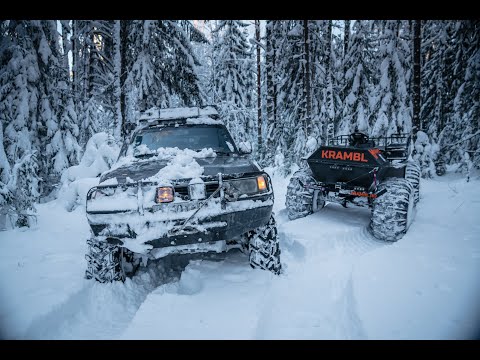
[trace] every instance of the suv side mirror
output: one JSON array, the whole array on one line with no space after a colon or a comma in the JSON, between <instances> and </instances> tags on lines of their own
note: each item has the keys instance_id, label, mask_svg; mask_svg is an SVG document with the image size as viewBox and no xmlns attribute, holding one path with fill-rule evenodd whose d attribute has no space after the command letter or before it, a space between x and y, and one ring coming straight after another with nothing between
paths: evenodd
<instances>
[{"instance_id":1,"label":"suv side mirror","mask_svg":"<svg viewBox=\"0 0 480 360\"><path fill-rule=\"evenodd\" d=\"M137 125L136 123L131 122L127 122L125 125L126 130L129 132L131 132L136 129Z\"/></svg>"},{"instance_id":2,"label":"suv side mirror","mask_svg":"<svg viewBox=\"0 0 480 360\"><path fill-rule=\"evenodd\" d=\"M245 142L240 142L238 145L239 149L241 154L248 154L252 153L252 147L250 142L248 141L243 141Z\"/></svg>"}]
</instances>

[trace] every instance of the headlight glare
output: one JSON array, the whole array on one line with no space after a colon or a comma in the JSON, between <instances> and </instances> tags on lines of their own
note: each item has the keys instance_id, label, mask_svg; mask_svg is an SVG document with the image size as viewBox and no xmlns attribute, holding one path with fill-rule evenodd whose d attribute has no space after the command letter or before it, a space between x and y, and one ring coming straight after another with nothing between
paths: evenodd
<instances>
[{"instance_id":1,"label":"headlight glare","mask_svg":"<svg viewBox=\"0 0 480 360\"><path fill-rule=\"evenodd\" d=\"M259 192L267 190L266 181L263 175L257 177L257 182Z\"/></svg>"},{"instance_id":2,"label":"headlight glare","mask_svg":"<svg viewBox=\"0 0 480 360\"><path fill-rule=\"evenodd\" d=\"M173 187L160 187L156 189L156 193L155 202L158 203L165 203L172 202L174 199L174 191Z\"/></svg>"}]
</instances>

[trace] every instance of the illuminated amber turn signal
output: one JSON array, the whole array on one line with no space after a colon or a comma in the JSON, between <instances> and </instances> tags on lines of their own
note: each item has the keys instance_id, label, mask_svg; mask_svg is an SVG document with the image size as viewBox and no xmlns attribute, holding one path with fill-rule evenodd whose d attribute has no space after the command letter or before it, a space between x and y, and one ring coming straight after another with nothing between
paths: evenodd
<instances>
[{"instance_id":1,"label":"illuminated amber turn signal","mask_svg":"<svg viewBox=\"0 0 480 360\"><path fill-rule=\"evenodd\" d=\"M174 199L174 189L171 187L158 187L156 193L156 197L155 199L156 203L163 203L172 202Z\"/></svg>"},{"instance_id":2,"label":"illuminated amber turn signal","mask_svg":"<svg viewBox=\"0 0 480 360\"><path fill-rule=\"evenodd\" d=\"M267 189L266 184L265 178L262 176L258 176L257 179L258 190L261 191L265 190Z\"/></svg>"}]
</instances>

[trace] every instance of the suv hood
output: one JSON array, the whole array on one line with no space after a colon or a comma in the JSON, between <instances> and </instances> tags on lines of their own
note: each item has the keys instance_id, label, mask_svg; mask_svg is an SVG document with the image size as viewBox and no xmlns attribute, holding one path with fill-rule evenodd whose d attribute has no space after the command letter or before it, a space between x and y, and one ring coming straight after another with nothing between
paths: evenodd
<instances>
[{"instance_id":1,"label":"suv hood","mask_svg":"<svg viewBox=\"0 0 480 360\"><path fill-rule=\"evenodd\" d=\"M200 166L204 168L203 176L213 176L219 173L230 174L253 172L261 170L251 161L245 157L233 155L229 156L217 155L219 156L208 158L196 158L195 160ZM100 183L109 179L116 178L119 184L126 183L127 176L134 181L137 181L148 178L156 174L163 168L168 165L169 161L156 159L148 161L137 161L120 167L114 170L104 173L100 179Z\"/></svg>"}]
</instances>

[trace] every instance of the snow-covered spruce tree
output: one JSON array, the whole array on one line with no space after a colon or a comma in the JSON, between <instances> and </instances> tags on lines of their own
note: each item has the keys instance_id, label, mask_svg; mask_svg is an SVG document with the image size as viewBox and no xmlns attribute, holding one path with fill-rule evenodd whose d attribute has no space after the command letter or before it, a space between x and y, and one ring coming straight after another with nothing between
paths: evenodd
<instances>
[{"instance_id":1,"label":"snow-covered spruce tree","mask_svg":"<svg viewBox=\"0 0 480 360\"><path fill-rule=\"evenodd\" d=\"M312 130L309 134L310 137L315 139L318 145L322 143L325 139L324 135L327 127L327 118L323 116L326 108L325 105L326 103L325 98L327 86L327 72L332 75L330 71L332 68L330 65L332 58L332 54L330 53L331 47L330 38L326 35L329 27L329 21L322 20L318 21L308 21L309 28L310 60L311 65L309 70L311 78L311 90L312 94L311 99L311 114ZM330 91L333 91L332 82L330 82Z\"/></svg>"},{"instance_id":2,"label":"snow-covered spruce tree","mask_svg":"<svg viewBox=\"0 0 480 360\"><path fill-rule=\"evenodd\" d=\"M431 154L425 154L418 153L418 157L422 165L422 177L431 177L435 174L430 163L426 164L424 161L425 156L428 155L429 160L439 166L443 166L444 159L441 157L438 144L441 138L442 131L445 126L445 122L448 115L447 106L450 97L448 84L450 80L448 75L449 67L449 40L453 23L452 21L446 21L431 20L423 22L422 30L422 42L421 53L422 57L421 90L421 103L420 118L422 123L422 127L431 146ZM417 143L422 140L417 138Z\"/></svg>"},{"instance_id":3,"label":"snow-covered spruce tree","mask_svg":"<svg viewBox=\"0 0 480 360\"><path fill-rule=\"evenodd\" d=\"M196 67L199 63L194 54L187 35L177 21L147 21L134 21L129 25L128 36L130 46L129 55L131 59L127 59L127 66L126 91L131 102L137 111L143 111L153 107L186 106L198 105L202 103L202 95L200 90Z\"/></svg>"},{"instance_id":4,"label":"snow-covered spruce tree","mask_svg":"<svg viewBox=\"0 0 480 360\"><path fill-rule=\"evenodd\" d=\"M276 41L279 45L277 50L278 58L277 78L279 79L277 101L279 120L275 127L275 138L278 139L277 151L281 151L284 156L285 169L288 173L292 165L300 162L301 157L305 156L308 152L306 145L312 143L313 138L320 144L324 136L325 126L328 120L325 114L331 105L334 114L339 98L334 92L338 92L336 88L336 80L333 74L335 68L329 64L336 59L331 53L332 44L327 34L331 34L330 23L325 21L283 21L282 31ZM332 126L334 117L332 114Z\"/></svg>"},{"instance_id":5,"label":"snow-covered spruce tree","mask_svg":"<svg viewBox=\"0 0 480 360\"><path fill-rule=\"evenodd\" d=\"M102 131L115 132L114 107L114 97L115 93L114 80L114 68L113 64L114 48L113 40L114 22L110 20L73 20L74 35L73 39L74 43L73 66L75 96L77 104L78 119L80 134L80 143L83 147L93 134Z\"/></svg>"},{"instance_id":6,"label":"snow-covered spruce tree","mask_svg":"<svg viewBox=\"0 0 480 360\"><path fill-rule=\"evenodd\" d=\"M285 21L279 21L267 20L265 27L265 43L266 49L265 54L265 90L266 116L267 121L266 126L266 152L265 159L268 165L273 165L273 161L281 136L281 129L277 126L281 123L278 118L279 110L278 102L280 73L279 68L280 59L279 57L280 49L285 41ZM270 158L270 163L268 162Z\"/></svg>"},{"instance_id":7,"label":"snow-covered spruce tree","mask_svg":"<svg viewBox=\"0 0 480 360\"><path fill-rule=\"evenodd\" d=\"M332 99L333 103L332 106L334 110L334 124L333 129L330 125L330 137L333 137L338 134L339 127L343 121L343 102L342 91L344 84L344 68L343 64L344 52L344 40L340 34L341 33L335 29L341 30L344 25L343 22L337 21L332 21L332 31L330 51L330 63L331 69L330 69L332 80Z\"/></svg>"},{"instance_id":8,"label":"snow-covered spruce tree","mask_svg":"<svg viewBox=\"0 0 480 360\"><path fill-rule=\"evenodd\" d=\"M326 24L326 28L324 32L324 43L325 41L323 61L325 72L325 76L324 74L325 84L322 90L322 97L323 103L320 108L320 119L324 122L323 139L326 141L334 136L335 122L337 116L336 112L337 108L336 103L336 97L338 93L335 88L335 79L334 72L335 72L333 55L334 53L334 48L332 42L332 22L330 19Z\"/></svg>"},{"instance_id":9,"label":"snow-covered spruce tree","mask_svg":"<svg viewBox=\"0 0 480 360\"><path fill-rule=\"evenodd\" d=\"M192 42L192 47L194 55L198 60L200 64L197 68L197 73L199 80L199 84L201 91L204 95L206 104L215 104L214 96L213 65L214 56L213 47L213 37L209 42L208 40L196 42ZM202 21L202 25L211 35L211 31L214 27L214 21L207 20Z\"/></svg>"},{"instance_id":10,"label":"snow-covered spruce tree","mask_svg":"<svg viewBox=\"0 0 480 360\"><path fill-rule=\"evenodd\" d=\"M254 62L247 39L247 35L244 29L248 25L238 20L221 20L214 31L219 36L215 51L217 57L215 63L215 86L218 100L221 105L220 112L226 124L236 141L243 141L247 140L253 142L255 134L254 123L253 95L254 89Z\"/></svg>"},{"instance_id":11,"label":"snow-covered spruce tree","mask_svg":"<svg viewBox=\"0 0 480 360\"><path fill-rule=\"evenodd\" d=\"M4 124L6 124L7 117L4 115L0 115L0 230L4 229L6 225L6 215L10 212L11 202L13 194L7 185L11 177L11 166L5 152L4 143ZM5 21L0 21L0 102L0 110L6 111L8 107L4 99L6 96L5 92L10 90L4 83L8 76L6 76L7 69L8 53L11 45L9 37L9 22Z\"/></svg>"},{"instance_id":12,"label":"snow-covered spruce tree","mask_svg":"<svg viewBox=\"0 0 480 360\"><path fill-rule=\"evenodd\" d=\"M125 89L126 75L127 57L128 41L128 22L125 20L116 20L114 24L114 31L112 37L114 52L113 58L114 78L114 94L113 99L114 105L113 109L114 117L114 128L113 135L115 139L119 140L126 134L126 93Z\"/></svg>"},{"instance_id":13,"label":"snow-covered spruce tree","mask_svg":"<svg viewBox=\"0 0 480 360\"><path fill-rule=\"evenodd\" d=\"M285 155L285 170L289 172L291 167L300 157L304 155L307 138L307 101L305 91L305 66L306 62L305 55L305 36L304 21L286 21L284 31L285 40L279 50L279 74L280 72L279 92L277 100L280 105L279 110L279 120L276 133L279 138L280 151Z\"/></svg>"},{"instance_id":14,"label":"snow-covered spruce tree","mask_svg":"<svg viewBox=\"0 0 480 360\"><path fill-rule=\"evenodd\" d=\"M58 90L62 92L58 112L59 110L58 126L47 152L53 154L53 173L60 177L63 171L70 166L78 164L81 153L81 149L77 141L79 134L79 128L77 124L77 115L74 106L73 99L66 81L58 81Z\"/></svg>"},{"instance_id":15,"label":"snow-covered spruce tree","mask_svg":"<svg viewBox=\"0 0 480 360\"><path fill-rule=\"evenodd\" d=\"M379 81L376 87L375 95L376 101L373 107L369 125L372 130L371 136L390 135L394 133L409 133L412 127L412 112L411 99L409 91L411 68L412 64L411 57L411 43L408 25L408 21L392 20L378 20L376 25L380 29L379 34L381 36L378 45L379 46L377 58L379 73L377 74Z\"/></svg>"},{"instance_id":16,"label":"snow-covered spruce tree","mask_svg":"<svg viewBox=\"0 0 480 360\"><path fill-rule=\"evenodd\" d=\"M72 92L72 85L70 79L68 60L67 62L67 53L71 47L70 40L67 35L70 30L69 24L62 21L62 49L56 49L57 56L50 61L54 64L51 75L55 85L55 102L53 103L54 111L56 114L57 124L52 130L53 134L51 142L47 147L47 153L51 158L52 163L49 169L49 174L54 182L58 182L63 171L70 166L78 164L81 153L81 149L78 143L79 131L77 116L75 109ZM59 37L54 31L53 36Z\"/></svg>"},{"instance_id":17,"label":"snow-covered spruce tree","mask_svg":"<svg viewBox=\"0 0 480 360\"><path fill-rule=\"evenodd\" d=\"M127 80L127 87L136 94L135 102L137 111L144 111L152 107L159 107L163 108L168 107L171 102L171 93L168 85L164 80L164 72L169 65L165 63L161 68L156 69L156 64L164 61L166 49L162 45L157 36L153 35L158 27L158 21L146 20L137 20L132 22L129 36L132 43L134 54L133 63L128 71Z\"/></svg>"},{"instance_id":18,"label":"snow-covered spruce tree","mask_svg":"<svg viewBox=\"0 0 480 360\"><path fill-rule=\"evenodd\" d=\"M42 187L37 181L39 173L48 174L48 160L45 155L39 165L34 153L45 153L46 145L51 137L49 131L55 124L55 115L51 112L50 100L45 91L51 88L42 73L45 65L42 61L48 62L49 53L45 36L40 22L11 20L2 35L0 49L0 119L3 129L3 146L6 158L2 165L2 182L7 180L6 187L12 196L5 199L9 212L18 219L17 225L29 225L26 213L33 211L33 204L38 198ZM29 179L22 179L23 175Z\"/></svg>"},{"instance_id":19,"label":"snow-covered spruce tree","mask_svg":"<svg viewBox=\"0 0 480 360\"><path fill-rule=\"evenodd\" d=\"M189 22L181 21L167 21L165 20L158 23L159 32L154 35L163 42L163 47L170 50L166 54L165 59L170 66L164 70L164 80L169 87L171 92L179 99L177 104L170 104L176 106L193 106L202 104L204 96L201 92L199 78L197 72L197 68L200 64L194 53L191 43L192 35L195 40L200 35L188 26ZM157 63L157 69L161 68L162 63ZM184 30L189 28L189 32Z\"/></svg>"},{"instance_id":20,"label":"snow-covered spruce tree","mask_svg":"<svg viewBox=\"0 0 480 360\"><path fill-rule=\"evenodd\" d=\"M453 101L453 113L449 123L450 131L450 137L444 138L441 144L442 152L446 152L448 158L450 163L461 163L463 169L467 172L470 161L478 167L480 163L479 155L478 151L480 143L480 107L479 103L480 91L480 87L479 83L480 79L480 37L479 33L480 27L480 21L461 21L456 24L454 36L457 44L456 55L454 67L454 83L453 87L456 91Z\"/></svg>"},{"instance_id":21,"label":"snow-covered spruce tree","mask_svg":"<svg viewBox=\"0 0 480 360\"><path fill-rule=\"evenodd\" d=\"M4 144L3 133L3 122L0 122L0 231L6 229L7 225L7 215L15 213L12 204L13 194L10 188L10 180L12 176L11 167L6 155L3 144Z\"/></svg>"},{"instance_id":22,"label":"snow-covered spruce tree","mask_svg":"<svg viewBox=\"0 0 480 360\"><path fill-rule=\"evenodd\" d=\"M261 37L260 20L255 20L255 46L251 49L255 48L256 62L256 82L257 114L257 144L256 148L257 152L257 157L262 163L265 153L263 143L263 133L262 100L262 70L261 49L263 46L261 43Z\"/></svg>"},{"instance_id":23,"label":"snow-covered spruce tree","mask_svg":"<svg viewBox=\"0 0 480 360\"><path fill-rule=\"evenodd\" d=\"M471 21L466 31L468 32L468 40L467 63L465 75L465 85L464 92L465 96L464 107L465 114L464 121L466 125L462 138L469 138L465 146L465 152L468 153L473 165L478 169L480 168L480 79L480 21Z\"/></svg>"},{"instance_id":24,"label":"snow-covered spruce tree","mask_svg":"<svg viewBox=\"0 0 480 360\"><path fill-rule=\"evenodd\" d=\"M445 21L429 20L424 23L423 30L422 49L423 59L421 88L422 94L421 118L423 122L423 127L434 141L438 141L438 137L444 126L448 93L447 82L447 68L446 60L448 45L449 33L448 29L452 26L452 21Z\"/></svg>"},{"instance_id":25,"label":"snow-covered spruce tree","mask_svg":"<svg viewBox=\"0 0 480 360\"><path fill-rule=\"evenodd\" d=\"M343 87L343 105L342 118L337 130L338 134L347 134L351 133L356 125L366 133L370 133L368 122L370 115L370 108L369 101L373 90L372 77L372 66L374 55L374 50L371 45L370 36L370 31L371 21L365 20L354 21L343 63L345 73Z\"/></svg>"}]
</instances>

